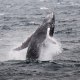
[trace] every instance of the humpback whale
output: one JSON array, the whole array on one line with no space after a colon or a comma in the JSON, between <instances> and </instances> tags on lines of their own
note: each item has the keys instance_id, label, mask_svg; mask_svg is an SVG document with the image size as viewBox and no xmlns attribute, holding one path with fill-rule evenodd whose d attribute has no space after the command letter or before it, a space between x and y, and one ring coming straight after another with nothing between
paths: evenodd
<instances>
[{"instance_id":1,"label":"humpback whale","mask_svg":"<svg viewBox=\"0 0 80 80\"><path fill-rule=\"evenodd\" d=\"M40 25L38 29L23 43L22 44L20 47L14 49L14 50L18 50L16 51L21 50L27 47L28 47L27 53L26 56L26 62L27 60L32 61L38 60L41 61L49 61L53 60L53 57L57 54L61 53L61 48L59 44L55 38L53 38L54 31L55 25L55 15L52 13L48 15L43 21L42 25Z\"/></svg>"}]
</instances>

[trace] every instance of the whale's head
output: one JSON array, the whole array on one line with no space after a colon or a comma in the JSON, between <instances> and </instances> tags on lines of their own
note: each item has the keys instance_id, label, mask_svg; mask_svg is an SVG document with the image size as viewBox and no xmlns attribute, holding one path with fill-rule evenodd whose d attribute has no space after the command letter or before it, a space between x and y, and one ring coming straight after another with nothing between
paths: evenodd
<instances>
[{"instance_id":1,"label":"whale's head","mask_svg":"<svg viewBox=\"0 0 80 80\"><path fill-rule=\"evenodd\" d=\"M50 14L48 14L46 18L48 24L49 23L51 25L54 25L55 23L55 16L53 12ZM51 26L53 27L55 26Z\"/></svg>"},{"instance_id":2,"label":"whale's head","mask_svg":"<svg viewBox=\"0 0 80 80\"><path fill-rule=\"evenodd\" d=\"M52 36L53 36L55 25L55 16L53 12L52 13L47 15L48 16L44 19L43 23L46 24L49 31L49 35Z\"/></svg>"},{"instance_id":3,"label":"whale's head","mask_svg":"<svg viewBox=\"0 0 80 80\"><path fill-rule=\"evenodd\" d=\"M50 25L53 25L55 24L55 16L53 12L49 14L48 14L46 18L44 19L43 23L46 23ZM55 26L51 26L53 27Z\"/></svg>"}]
</instances>

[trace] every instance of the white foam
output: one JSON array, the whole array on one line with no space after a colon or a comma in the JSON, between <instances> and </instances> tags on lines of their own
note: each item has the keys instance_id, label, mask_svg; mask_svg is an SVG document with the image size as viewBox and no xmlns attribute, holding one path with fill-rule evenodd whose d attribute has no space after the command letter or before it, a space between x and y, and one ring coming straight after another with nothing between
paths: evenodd
<instances>
[{"instance_id":1,"label":"white foam","mask_svg":"<svg viewBox=\"0 0 80 80\"><path fill-rule=\"evenodd\" d=\"M45 10L49 9L46 7L40 7L40 9Z\"/></svg>"},{"instance_id":2,"label":"white foam","mask_svg":"<svg viewBox=\"0 0 80 80\"><path fill-rule=\"evenodd\" d=\"M14 50L15 48L20 46L22 44L19 43L17 43L13 45L16 45L16 47L14 47L9 51L8 56L8 60L25 60L26 58L27 48L19 51L16 51Z\"/></svg>"},{"instance_id":3,"label":"white foam","mask_svg":"<svg viewBox=\"0 0 80 80\"><path fill-rule=\"evenodd\" d=\"M26 52L28 51L23 50L19 51L15 51L11 50L8 55L8 60L25 60L26 58Z\"/></svg>"},{"instance_id":4,"label":"white foam","mask_svg":"<svg viewBox=\"0 0 80 80\"><path fill-rule=\"evenodd\" d=\"M2 39L0 39L0 40L4 40Z\"/></svg>"},{"instance_id":5,"label":"white foam","mask_svg":"<svg viewBox=\"0 0 80 80\"><path fill-rule=\"evenodd\" d=\"M42 2L47 1L45 0L39 0Z\"/></svg>"},{"instance_id":6,"label":"white foam","mask_svg":"<svg viewBox=\"0 0 80 80\"><path fill-rule=\"evenodd\" d=\"M5 13L0 13L0 17L1 16L5 15Z\"/></svg>"},{"instance_id":7,"label":"white foam","mask_svg":"<svg viewBox=\"0 0 80 80\"><path fill-rule=\"evenodd\" d=\"M43 42L41 47L40 52L39 60L42 61L53 61L53 58L57 55L59 55L62 51L61 44L54 38L49 36L48 32L49 34L49 32L48 31L46 38L44 42Z\"/></svg>"}]
</instances>

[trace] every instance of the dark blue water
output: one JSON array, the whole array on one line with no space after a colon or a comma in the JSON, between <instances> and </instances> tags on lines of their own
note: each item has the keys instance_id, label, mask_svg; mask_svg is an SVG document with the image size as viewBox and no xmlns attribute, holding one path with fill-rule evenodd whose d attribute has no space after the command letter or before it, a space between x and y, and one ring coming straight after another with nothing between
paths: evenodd
<instances>
[{"instance_id":1,"label":"dark blue water","mask_svg":"<svg viewBox=\"0 0 80 80\"><path fill-rule=\"evenodd\" d=\"M11 50L15 47L16 47L26 40L39 26L42 22L45 17L50 13L54 11L56 18L56 23L55 32L54 36L61 42L63 48L63 53L56 57L56 59L69 60L80 60L80 1L78 0L0 0L0 61L2 61L10 59L10 55L11 57L15 55L17 56L15 57L19 56L19 59L25 59L26 51L26 50L19 52L15 52Z\"/></svg>"}]
</instances>

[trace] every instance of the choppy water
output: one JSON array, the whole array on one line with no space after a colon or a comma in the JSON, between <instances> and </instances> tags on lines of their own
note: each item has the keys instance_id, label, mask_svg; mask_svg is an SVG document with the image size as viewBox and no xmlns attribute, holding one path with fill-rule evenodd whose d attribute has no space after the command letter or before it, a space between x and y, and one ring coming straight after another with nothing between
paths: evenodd
<instances>
[{"instance_id":1,"label":"choppy water","mask_svg":"<svg viewBox=\"0 0 80 80\"><path fill-rule=\"evenodd\" d=\"M80 60L79 57L80 59L80 1L78 0L0 0L0 61L8 60L9 59L9 55L10 53L17 54L17 52L12 52L11 50L15 47L19 45L26 40L28 36L32 34L38 27L42 22L43 20L47 15L49 13L53 11L55 12L56 19L56 23L55 34L54 36L60 40L64 49L63 53L56 57L57 59L70 60ZM25 57L26 50L22 52L18 52L23 56L24 59ZM14 56L12 54L10 55ZM24 56L23 54L24 52Z\"/></svg>"}]
</instances>

